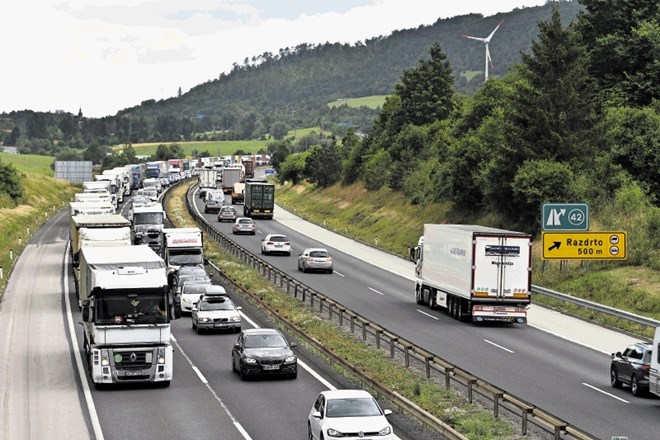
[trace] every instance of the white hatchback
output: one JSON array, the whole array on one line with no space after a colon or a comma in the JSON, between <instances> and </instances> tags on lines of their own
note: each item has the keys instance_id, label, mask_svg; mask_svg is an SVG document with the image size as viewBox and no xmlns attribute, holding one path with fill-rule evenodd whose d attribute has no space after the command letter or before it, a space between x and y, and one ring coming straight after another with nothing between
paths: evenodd
<instances>
[{"instance_id":1,"label":"white hatchback","mask_svg":"<svg viewBox=\"0 0 660 440\"><path fill-rule=\"evenodd\" d=\"M308 438L314 440L337 438L358 440L366 438L384 440L391 440L395 438L392 427L386 417L393 412L387 409L383 410L369 392L362 390L328 390L320 393L310 411L308 418Z\"/></svg>"}]
</instances>

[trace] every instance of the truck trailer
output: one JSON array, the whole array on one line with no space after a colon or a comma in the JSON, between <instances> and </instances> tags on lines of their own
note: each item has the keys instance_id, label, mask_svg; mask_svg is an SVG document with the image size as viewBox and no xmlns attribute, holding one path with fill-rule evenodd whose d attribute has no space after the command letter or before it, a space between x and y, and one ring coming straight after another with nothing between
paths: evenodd
<instances>
[{"instance_id":1,"label":"truck trailer","mask_svg":"<svg viewBox=\"0 0 660 440\"><path fill-rule=\"evenodd\" d=\"M226 166L221 170L221 175L222 189L225 194L229 194L233 189L234 183L243 182L243 166Z\"/></svg>"},{"instance_id":2,"label":"truck trailer","mask_svg":"<svg viewBox=\"0 0 660 440\"><path fill-rule=\"evenodd\" d=\"M272 219L274 210L275 185L262 180L246 180L245 182L243 214L245 217L256 218L258 217L268 219Z\"/></svg>"},{"instance_id":3,"label":"truck trailer","mask_svg":"<svg viewBox=\"0 0 660 440\"><path fill-rule=\"evenodd\" d=\"M169 387L173 374L173 352L170 340L171 335L170 320L177 318L167 283L165 262L148 247L143 245L133 245L126 248L83 248L80 259L81 279L81 296L83 300L82 317L84 333L83 343L91 378L97 387L105 385L150 382Z\"/></svg>"},{"instance_id":4,"label":"truck trailer","mask_svg":"<svg viewBox=\"0 0 660 440\"><path fill-rule=\"evenodd\" d=\"M531 302L531 259L532 237L524 233L476 225L434 224L424 224L424 234L419 240L418 245L410 250L410 258L416 265L415 301L419 304L426 304L431 308L440 307L445 308L450 316L461 321L469 319L473 322L496 321L514 323L527 323L527 308Z\"/></svg>"}]
</instances>

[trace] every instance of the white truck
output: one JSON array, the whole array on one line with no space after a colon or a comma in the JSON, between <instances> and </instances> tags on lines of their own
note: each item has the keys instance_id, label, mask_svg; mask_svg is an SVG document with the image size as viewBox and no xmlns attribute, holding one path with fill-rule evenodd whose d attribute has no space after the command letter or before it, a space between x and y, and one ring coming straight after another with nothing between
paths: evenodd
<instances>
[{"instance_id":1,"label":"white truck","mask_svg":"<svg viewBox=\"0 0 660 440\"><path fill-rule=\"evenodd\" d=\"M79 282L80 278L79 269L79 262L80 252L83 247L97 247L126 246L131 244L131 240L130 221L118 214L101 214L99 215L76 215L71 217L69 237L75 287L77 296L79 293Z\"/></svg>"},{"instance_id":2,"label":"white truck","mask_svg":"<svg viewBox=\"0 0 660 440\"><path fill-rule=\"evenodd\" d=\"M142 206L136 206L131 209L132 228L133 244L146 244L156 252L159 256L161 252L161 232L164 226L164 222L166 218L166 214L161 203L153 203Z\"/></svg>"},{"instance_id":3,"label":"white truck","mask_svg":"<svg viewBox=\"0 0 660 440\"><path fill-rule=\"evenodd\" d=\"M108 192L111 196L111 200L116 210L117 206L117 199L116 194L113 194L111 182L108 180L102 180L100 181L85 181L82 185L84 193L89 193Z\"/></svg>"},{"instance_id":4,"label":"white truck","mask_svg":"<svg viewBox=\"0 0 660 440\"><path fill-rule=\"evenodd\" d=\"M123 183L120 177L116 174L104 174L98 175L94 175L95 181L109 181L111 186L111 192L116 198L116 205L123 203L124 193L123 187Z\"/></svg>"},{"instance_id":5,"label":"white truck","mask_svg":"<svg viewBox=\"0 0 660 440\"><path fill-rule=\"evenodd\" d=\"M232 192L234 184L237 183L242 182L244 178L244 174L243 170L242 166L224 166L221 172L222 189L225 194L228 194Z\"/></svg>"},{"instance_id":6,"label":"white truck","mask_svg":"<svg viewBox=\"0 0 660 440\"><path fill-rule=\"evenodd\" d=\"M440 307L445 308L450 316L459 320L469 319L473 322L495 321L515 323L527 323L527 308L531 301L531 261L532 237L524 233L476 225L424 224L424 233L416 247L410 249L410 259L416 263L415 301L419 304L426 304L431 308Z\"/></svg>"},{"instance_id":7,"label":"white truck","mask_svg":"<svg viewBox=\"0 0 660 440\"><path fill-rule=\"evenodd\" d=\"M91 192L75 193L74 196L74 202L78 202L82 203L87 202L95 202L93 203L103 202L113 204L111 195L106 191L104 192L95 192L89 193Z\"/></svg>"},{"instance_id":8,"label":"white truck","mask_svg":"<svg viewBox=\"0 0 660 440\"><path fill-rule=\"evenodd\" d=\"M161 230L161 255L167 266L169 274L175 271L182 266L197 266L204 267L205 261L203 254L203 237L200 228L165 228Z\"/></svg>"},{"instance_id":9,"label":"white truck","mask_svg":"<svg viewBox=\"0 0 660 440\"><path fill-rule=\"evenodd\" d=\"M91 378L96 386L142 382L152 382L168 387L173 376L173 351L170 341L171 334L170 321L177 318L167 283L165 262L147 246L138 245L125 248L83 248L80 260L81 279L82 317L84 332L83 343Z\"/></svg>"},{"instance_id":10,"label":"white truck","mask_svg":"<svg viewBox=\"0 0 660 440\"><path fill-rule=\"evenodd\" d=\"M214 169L208 169L204 168L199 171L199 177L198 175L199 183L199 197L204 198L208 190L215 190L217 187L217 183L218 171Z\"/></svg>"}]
</instances>

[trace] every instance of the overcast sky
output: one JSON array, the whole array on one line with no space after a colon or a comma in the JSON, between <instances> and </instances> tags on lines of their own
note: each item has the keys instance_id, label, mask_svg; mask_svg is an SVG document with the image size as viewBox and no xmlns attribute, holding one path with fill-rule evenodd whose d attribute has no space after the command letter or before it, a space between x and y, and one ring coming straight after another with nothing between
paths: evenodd
<instances>
[{"instance_id":1,"label":"overcast sky","mask_svg":"<svg viewBox=\"0 0 660 440\"><path fill-rule=\"evenodd\" d=\"M544 0L33 0L4 0L0 6L0 35L2 59L0 78L0 113L14 110L63 111L77 113L80 107L86 117L112 116L122 109L140 104L143 100L175 97L179 88L185 93L193 87L218 77L221 73L231 71L233 63L241 64L245 58L305 43L320 44L327 42L353 43L404 29L433 24L438 19L478 12L487 16L517 8L542 5Z\"/></svg>"}]
</instances>

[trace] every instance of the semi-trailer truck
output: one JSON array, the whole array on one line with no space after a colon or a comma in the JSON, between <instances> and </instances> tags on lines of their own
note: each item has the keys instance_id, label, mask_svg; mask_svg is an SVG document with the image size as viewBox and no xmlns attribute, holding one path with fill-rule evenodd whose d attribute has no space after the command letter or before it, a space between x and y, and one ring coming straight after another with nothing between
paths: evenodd
<instances>
[{"instance_id":1,"label":"semi-trailer truck","mask_svg":"<svg viewBox=\"0 0 660 440\"><path fill-rule=\"evenodd\" d=\"M275 188L274 184L261 180L246 180L245 183L243 214L245 217L256 218L258 217L268 219L272 219L274 210Z\"/></svg>"},{"instance_id":2,"label":"semi-trailer truck","mask_svg":"<svg viewBox=\"0 0 660 440\"><path fill-rule=\"evenodd\" d=\"M168 284L165 262L148 247L143 245L132 245L125 248L83 248L80 261L81 277L82 317L84 333L83 344L92 381L97 386L143 382L153 382L168 387L173 376L173 352L170 340L171 335L170 321L177 318Z\"/></svg>"},{"instance_id":3,"label":"semi-trailer truck","mask_svg":"<svg viewBox=\"0 0 660 440\"><path fill-rule=\"evenodd\" d=\"M161 230L161 256L165 262L169 273L176 271L182 266L197 266L204 267L205 261L203 255L203 237L200 228L165 228Z\"/></svg>"},{"instance_id":4,"label":"semi-trailer truck","mask_svg":"<svg viewBox=\"0 0 660 440\"><path fill-rule=\"evenodd\" d=\"M229 194L233 189L234 183L237 183L243 181L243 166L226 166L221 170L221 175L222 189L225 194Z\"/></svg>"},{"instance_id":5,"label":"semi-trailer truck","mask_svg":"<svg viewBox=\"0 0 660 440\"><path fill-rule=\"evenodd\" d=\"M524 233L476 225L436 224L424 224L424 234L419 240L418 245L410 250L410 258L415 264L415 299L418 304L426 304L431 308L440 307L445 308L450 316L459 320L470 320L474 322L493 321L516 323L527 323L527 308L531 302L531 255L532 237Z\"/></svg>"},{"instance_id":6,"label":"semi-trailer truck","mask_svg":"<svg viewBox=\"0 0 660 440\"><path fill-rule=\"evenodd\" d=\"M136 206L131 210L132 226L133 244L145 244L152 248L159 256L161 251L161 231L164 226L164 222L166 218L166 214L161 203L153 203L142 206Z\"/></svg>"}]
</instances>

